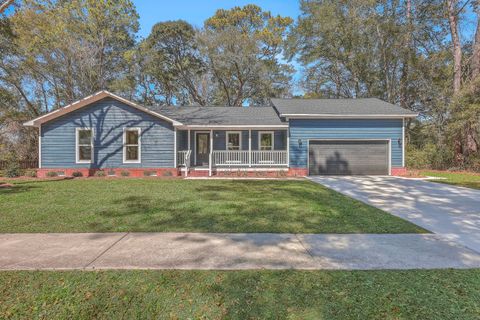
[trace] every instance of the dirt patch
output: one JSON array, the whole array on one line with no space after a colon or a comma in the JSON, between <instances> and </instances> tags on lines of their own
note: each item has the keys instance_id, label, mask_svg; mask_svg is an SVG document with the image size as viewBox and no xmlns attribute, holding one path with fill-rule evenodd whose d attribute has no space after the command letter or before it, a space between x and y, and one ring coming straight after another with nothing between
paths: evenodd
<instances>
[{"instance_id":1,"label":"dirt patch","mask_svg":"<svg viewBox=\"0 0 480 320\"><path fill-rule=\"evenodd\" d=\"M0 188L9 188L13 187L13 184L5 183L0 183Z\"/></svg>"},{"instance_id":2,"label":"dirt patch","mask_svg":"<svg viewBox=\"0 0 480 320\"><path fill-rule=\"evenodd\" d=\"M404 174L400 174L395 176L397 176L407 178L425 178L426 176L419 170L408 169L406 173Z\"/></svg>"}]
</instances>

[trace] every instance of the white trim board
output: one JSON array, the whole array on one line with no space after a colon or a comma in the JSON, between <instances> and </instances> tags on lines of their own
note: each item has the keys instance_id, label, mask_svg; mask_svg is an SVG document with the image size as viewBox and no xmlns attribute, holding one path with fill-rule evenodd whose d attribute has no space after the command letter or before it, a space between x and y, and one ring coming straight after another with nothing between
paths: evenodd
<instances>
[{"instance_id":1,"label":"white trim board","mask_svg":"<svg viewBox=\"0 0 480 320\"><path fill-rule=\"evenodd\" d=\"M142 138L141 137L142 130L138 127L124 127L123 130L123 148L122 146L123 152L123 159L122 159L124 164L135 163L141 163L142 146L141 143ZM135 129L138 133L138 159L136 160L127 160L126 157L126 149L128 145L126 143L126 135L127 131L135 131Z\"/></svg>"},{"instance_id":2,"label":"white trim board","mask_svg":"<svg viewBox=\"0 0 480 320\"><path fill-rule=\"evenodd\" d=\"M32 120L24 123L23 126L28 126L37 127L44 123L79 109L87 106L93 103L105 98L112 98L146 113L170 122L175 126L182 125L181 123L177 121L130 101L107 91L103 90L94 94L72 103L66 106L43 115Z\"/></svg>"},{"instance_id":3,"label":"white trim board","mask_svg":"<svg viewBox=\"0 0 480 320\"><path fill-rule=\"evenodd\" d=\"M75 130L75 163L78 164L89 164L93 163L94 153L94 128L88 127L76 127ZM91 131L91 135L90 142L91 151L90 160L80 160L79 157L79 146L80 148L79 141L79 131L85 131L87 130Z\"/></svg>"},{"instance_id":4,"label":"white trim board","mask_svg":"<svg viewBox=\"0 0 480 320\"><path fill-rule=\"evenodd\" d=\"M196 162L197 150L197 143L196 145L197 138L197 134L200 133L209 133L207 134L211 135L211 132L209 131L194 131L194 162L193 166L196 166L197 160ZM209 144L210 142L210 136L209 138Z\"/></svg>"},{"instance_id":5,"label":"white trim board","mask_svg":"<svg viewBox=\"0 0 480 320\"><path fill-rule=\"evenodd\" d=\"M342 115L334 114L280 114L280 117L284 117L288 120L289 119L342 119L346 118L351 119L397 119L410 118L414 118L418 116L418 114L408 115L380 115L382 114L376 115L349 114Z\"/></svg>"},{"instance_id":6,"label":"white trim board","mask_svg":"<svg viewBox=\"0 0 480 320\"><path fill-rule=\"evenodd\" d=\"M262 151L274 151L275 149L274 139L275 139L274 135L274 131L258 131L258 138L257 136L258 141L257 150ZM261 149L261 135L264 134L270 134L271 136L272 143L271 148L270 150L265 150Z\"/></svg>"},{"instance_id":7,"label":"white trim board","mask_svg":"<svg viewBox=\"0 0 480 320\"><path fill-rule=\"evenodd\" d=\"M238 151L242 150L242 131L226 131L225 136L225 150L228 151ZM238 134L239 136L239 143L238 150L234 149L230 150L229 148L228 150L228 138L229 134Z\"/></svg>"}]
</instances>

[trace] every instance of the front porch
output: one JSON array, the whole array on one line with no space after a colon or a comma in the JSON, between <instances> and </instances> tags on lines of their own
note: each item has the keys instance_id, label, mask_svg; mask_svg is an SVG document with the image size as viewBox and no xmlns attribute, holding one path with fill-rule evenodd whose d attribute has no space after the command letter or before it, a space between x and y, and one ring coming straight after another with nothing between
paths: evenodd
<instances>
[{"instance_id":1,"label":"front porch","mask_svg":"<svg viewBox=\"0 0 480 320\"><path fill-rule=\"evenodd\" d=\"M263 130L254 129L242 130L176 130L176 166L185 172L192 170L206 170L210 176L213 171L243 170L252 169L259 170L263 169L268 170L286 170L289 166L289 162L288 147L289 143L288 132L285 128L281 130L272 128Z\"/></svg>"}]
</instances>

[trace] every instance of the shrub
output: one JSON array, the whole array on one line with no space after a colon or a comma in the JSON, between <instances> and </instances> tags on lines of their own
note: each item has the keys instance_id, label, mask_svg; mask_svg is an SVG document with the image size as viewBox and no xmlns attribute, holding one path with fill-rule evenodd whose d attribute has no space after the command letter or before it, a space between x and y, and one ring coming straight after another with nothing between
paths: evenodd
<instances>
[{"instance_id":1,"label":"shrub","mask_svg":"<svg viewBox=\"0 0 480 320\"><path fill-rule=\"evenodd\" d=\"M37 171L35 170L26 170L24 174L26 177L30 177L34 178L37 177Z\"/></svg>"},{"instance_id":2,"label":"shrub","mask_svg":"<svg viewBox=\"0 0 480 320\"><path fill-rule=\"evenodd\" d=\"M58 173L54 171L50 171L46 173L46 176L49 177L57 177L58 175Z\"/></svg>"},{"instance_id":3,"label":"shrub","mask_svg":"<svg viewBox=\"0 0 480 320\"><path fill-rule=\"evenodd\" d=\"M287 172L286 172L282 170L283 171L277 171L276 173L277 177L285 177L287 176Z\"/></svg>"},{"instance_id":4,"label":"shrub","mask_svg":"<svg viewBox=\"0 0 480 320\"><path fill-rule=\"evenodd\" d=\"M109 171L108 169L108 176L116 176L116 174L114 170L110 169Z\"/></svg>"},{"instance_id":5,"label":"shrub","mask_svg":"<svg viewBox=\"0 0 480 320\"><path fill-rule=\"evenodd\" d=\"M429 143L421 148L417 148L410 146L407 147L406 154L406 163L408 168L417 169L437 169L441 170L449 168L453 161L454 156L452 151L445 147L440 147L433 143Z\"/></svg>"},{"instance_id":6,"label":"shrub","mask_svg":"<svg viewBox=\"0 0 480 320\"><path fill-rule=\"evenodd\" d=\"M173 175L171 171L165 171L164 173L163 171L163 176L167 177L168 176L173 176Z\"/></svg>"},{"instance_id":7,"label":"shrub","mask_svg":"<svg viewBox=\"0 0 480 320\"><path fill-rule=\"evenodd\" d=\"M254 174L258 177L263 177L267 176L267 173L263 171L258 171Z\"/></svg>"},{"instance_id":8,"label":"shrub","mask_svg":"<svg viewBox=\"0 0 480 320\"><path fill-rule=\"evenodd\" d=\"M12 161L7 164L7 166L4 171L4 176L10 178L20 177L21 173L20 167L19 167L17 162L16 161Z\"/></svg>"},{"instance_id":9,"label":"shrub","mask_svg":"<svg viewBox=\"0 0 480 320\"><path fill-rule=\"evenodd\" d=\"M75 171L72 173L72 177L83 177L83 173L79 171Z\"/></svg>"},{"instance_id":10,"label":"shrub","mask_svg":"<svg viewBox=\"0 0 480 320\"><path fill-rule=\"evenodd\" d=\"M96 178L97 177L104 177L106 176L105 171L101 170L97 171L95 173Z\"/></svg>"},{"instance_id":11,"label":"shrub","mask_svg":"<svg viewBox=\"0 0 480 320\"><path fill-rule=\"evenodd\" d=\"M121 171L121 176L126 177L130 175L130 172L128 171Z\"/></svg>"},{"instance_id":12,"label":"shrub","mask_svg":"<svg viewBox=\"0 0 480 320\"><path fill-rule=\"evenodd\" d=\"M157 176L157 172L152 170L153 171L149 171L147 170L145 171L144 172L144 176L151 177Z\"/></svg>"}]
</instances>

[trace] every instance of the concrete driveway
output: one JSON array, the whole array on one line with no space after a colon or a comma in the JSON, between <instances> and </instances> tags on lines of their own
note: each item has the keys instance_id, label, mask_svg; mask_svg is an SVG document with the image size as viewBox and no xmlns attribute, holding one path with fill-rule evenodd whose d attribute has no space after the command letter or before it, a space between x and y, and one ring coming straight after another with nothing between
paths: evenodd
<instances>
[{"instance_id":1,"label":"concrete driveway","mask_svg":"<svg viewBox=\"0 0 480 320\"><path fill-rule=\"evenodd\" d=\"M314 181L341 193L381 209L392 214L412 222L434 233L440 234L480 253L480 190L452 186L423 180L394 177L348 176L347 177L315 176L310 179Z\"/></svg>"}]
</instances>

